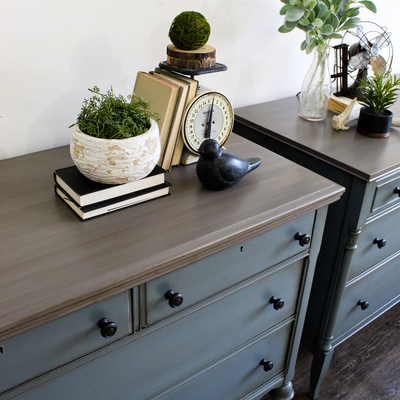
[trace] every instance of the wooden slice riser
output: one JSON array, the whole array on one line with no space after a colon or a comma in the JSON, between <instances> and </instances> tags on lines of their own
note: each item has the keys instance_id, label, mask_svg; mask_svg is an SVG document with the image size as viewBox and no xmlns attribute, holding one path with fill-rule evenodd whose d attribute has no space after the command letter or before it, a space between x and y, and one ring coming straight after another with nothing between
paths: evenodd
<instances>
[{"instance_id":1,"label":"wooden slice riser","mask_svg":"<svg viewBox=\"0 0 400 400\"><path fill-rule=\"evenodd\" d=\"M190 51L186 50L181 50L177 48L171 43L167 48L167 63L170 65L181 68L194 69L214 67L216 63L216 50L213 46L206 45L199 49Z\"/></svg>"}]
</instances>

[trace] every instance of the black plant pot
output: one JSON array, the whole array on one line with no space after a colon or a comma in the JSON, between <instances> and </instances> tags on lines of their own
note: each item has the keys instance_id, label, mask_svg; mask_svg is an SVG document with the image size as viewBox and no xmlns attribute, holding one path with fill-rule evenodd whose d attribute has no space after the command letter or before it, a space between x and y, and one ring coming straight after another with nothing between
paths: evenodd
<instances>
[{"instance_id":1,"label":"black plant pot","mask_svg":"<svg viewBox=\"0 0 400 400\"><path fill-rule=\"evenodd\" d=\"M390 130L393 116L392 112L388 110L383 111L382 113L376 114L370 111L370 109L366 107L360 108L360 113L357 127L357 131L363 135L375 138L388 138Z\"/></svg>"}]
</instances>

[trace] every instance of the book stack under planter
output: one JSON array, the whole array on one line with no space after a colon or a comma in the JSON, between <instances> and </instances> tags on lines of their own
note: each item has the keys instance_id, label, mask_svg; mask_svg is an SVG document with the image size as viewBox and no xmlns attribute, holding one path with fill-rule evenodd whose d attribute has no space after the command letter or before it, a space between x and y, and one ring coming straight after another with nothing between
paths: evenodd
<instances>
[{"instance_id":1,"label":"book stack under planter","mask_svg":"<svg viewBox=\"0 0 400 400\"><path fill-rule=\"evenodd\" d=\"M160 197L168 195L171 184L165 180L165 171L157 165L154 169L148 176L138 181L117 185L110 185L98 183L87 178L78 170L76 166L72 166L60 169L54 170L55 191L58 196L83 220L91 218Z\"/></svg>"}]
</instances>

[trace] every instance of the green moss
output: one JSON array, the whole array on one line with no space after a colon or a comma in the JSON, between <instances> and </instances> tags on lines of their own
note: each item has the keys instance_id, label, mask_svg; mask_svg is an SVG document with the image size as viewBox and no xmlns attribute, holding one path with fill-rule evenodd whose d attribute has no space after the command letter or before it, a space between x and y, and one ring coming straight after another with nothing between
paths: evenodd
<instances>
[{"instance_id":1,"label":"green moss","mask_svg":"<svg viewBox=\"0 0 400 400\"><path fill-rule=\"evenodd\" d=\"M126 101L122 95L115 96L111 85L111 89L104 94L100 93L100 89L96 86L92 89L87 89L95 95L89 99L84 99L81 111L77 118L77 123L81 131L88 135L100 138L109 139L122 139L140 135L148 131L151 125L150 119L158 120L158 116L150 112L150 103L136 96L128 96Z\"/></svg>"},{"instance_id":2,"label":"green moss","mask_svg":"<svg viewBox=\"0 0 400 400\"><path fill-rule=\"evenodd\" d=\"M203 15L194 11L186 11L176 16L171 25L169 32L169 37L174 45L181 50L192 50L199 49L207 43L211 30L209 23Z\"/></svg>"}]
</instances>

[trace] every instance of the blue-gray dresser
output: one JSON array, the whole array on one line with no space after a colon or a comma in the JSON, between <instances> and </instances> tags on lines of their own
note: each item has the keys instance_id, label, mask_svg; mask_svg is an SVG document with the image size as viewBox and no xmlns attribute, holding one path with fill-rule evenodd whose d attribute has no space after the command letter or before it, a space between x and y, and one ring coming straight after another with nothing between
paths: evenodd
<instances>
[{"instance_id":1,"label":"blue-gray dresser","mask_svg":"<svg viewBox=\"0 0 400 400\"><path fill-rule=\"evenodd\" d=\"M227 144L228 149L243 157L257 156L262 159L261 166L227 191L209 191L196 178L195 165L176 167L166 175L171 185L171 195L82 222L54 193L52 171L72 164L67 146L0 161L1 204L0 219L0 399L35 399L208 399L259 399L268 392L275 399L289 399L293 397L292 379L316 262L320 247L328 206L339 199L345 189L339 185L233 134Z\"/></svg>"},{"instance_id":2,"label":"blue-gray dresser","mask_svg":"<svg viewBox=\"0 0 400 400\"><path fill-rule=\"evenodd\" d=\"M400 128L392 127L389 138L377 139L366 137L356 132L357 119L348 122L349 130L337 131L332 128L332 112L323 122L309 122L298 117L298 98L294 97L237 109L235 117L235 132L345 187L346 191L340 201L330 206L320 255L318 259L303 335L303 342L313 354L311 374L310 397L317 398L324 377L329 367L334 348L394 305L400 301ZM393 109L395 117L400 115L400 102Z\"/></svg>"}]
</instances>

